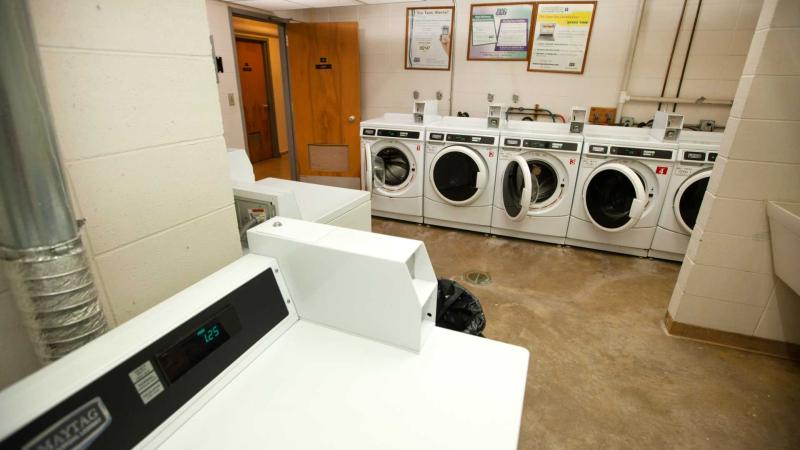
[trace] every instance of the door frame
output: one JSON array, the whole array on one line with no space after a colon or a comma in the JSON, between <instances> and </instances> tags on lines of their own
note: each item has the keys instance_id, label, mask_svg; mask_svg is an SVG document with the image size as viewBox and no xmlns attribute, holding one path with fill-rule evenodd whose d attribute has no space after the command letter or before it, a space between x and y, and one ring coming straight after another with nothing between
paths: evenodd
<instances>
[{"instance_id":1,"label":"door frame","mask_svg":"<svg viewBox=\"0 0 800 450\"><path fill-rule=\"evenodd\" d=\"M276 157L276 151L279 158L280 156L280 150L277 135L277 125L273 106L275 105L269 54L269 45L268 41L247 37L235 36L234 46L236 49L238 41L254 43L261 45L262 57L265 64L264 71L265 75L264 77L268 106L270 107L269 112L269 122L271 146L272 148L270 159ZM238 80L238 49L235 52L237 80ZM248 140L245 133L245 144L246 150L249 156ZM240 108L243 112L243 102L240 102ZM245 123L243 123L245 132L247 132Z\"/></svg>"},{"instance_id":2,"label":"door frame","mask_svg":"<svg viewBox=\"0 0 800 450\"><path fill-rule=\"evenodd\" d=\"M283 80L282 86L284 97L284 113L286 120L286 129L289 152L291 180L299 180L297 165L292 108L292 103L289 74L286 32L286 25L290 20L263 13L255 12L248 9L242 9L228 4L228 20L234 51L235 76L237 89L239 96L239 107L242 121L245 149L249 158L249 151L247 147L246 128L244 121L244 111L241 99L241 83L239 77L239 66L238 57L235 47L236 37L233 25L233 17L237 16L275 24L278 28L278 39L280 54L281 71ZM277 132L272 134L277 140ZM270 85L268 92L272 92ZM267 78L271 77L268 73Z\"/></svg>"}]
</instances>

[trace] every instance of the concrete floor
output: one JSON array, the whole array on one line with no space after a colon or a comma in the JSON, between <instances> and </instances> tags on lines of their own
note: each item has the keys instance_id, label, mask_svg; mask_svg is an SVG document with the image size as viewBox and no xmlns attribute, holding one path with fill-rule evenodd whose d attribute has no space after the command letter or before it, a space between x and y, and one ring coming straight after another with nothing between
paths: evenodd
<instances>
[{"instance_id":1,"label":"concrete floor","mask_svg":"<svg viewBox=\"0 0 800 450\"><path fill-rule=\"evenodd\" d=\"M531 353L519 449L599 448L729 449L800 448L800 363L666 336L661 325L679 269L678 264L446 229L377 219L373 221L374 232L424 240L438 276L459 280L482 301L487 317L486 337L526 347ZM467 270L489 271L493 284L481 287L465 284L462 275Z\"/></svg>"}]
</instances>

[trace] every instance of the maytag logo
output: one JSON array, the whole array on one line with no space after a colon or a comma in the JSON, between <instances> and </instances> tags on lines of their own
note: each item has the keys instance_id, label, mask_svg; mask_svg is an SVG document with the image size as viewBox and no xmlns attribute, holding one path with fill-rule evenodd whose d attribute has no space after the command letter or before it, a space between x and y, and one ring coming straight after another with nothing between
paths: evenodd
<instances>
[{"instance_id":1,"label":"maytag logo","mask_svg":"<svg viewBox=\"0 0 800 450\"><path fill-rule=\"evenodd\" d=\"M21 448L24 450L66 450L85 449L111 424L111 417L100 397L97 397L78 408L52 425Z\"/></svg>"}]
</instances>

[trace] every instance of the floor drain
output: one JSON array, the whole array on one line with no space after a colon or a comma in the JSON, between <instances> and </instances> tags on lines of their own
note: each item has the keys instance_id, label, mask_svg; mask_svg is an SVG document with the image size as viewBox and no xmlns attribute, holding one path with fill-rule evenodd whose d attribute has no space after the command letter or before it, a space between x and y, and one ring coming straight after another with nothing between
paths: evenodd
<instances>
[{"instance_id":1,"label":"floor drain","mask_svg":"<svg viewBox=\"0 0 800 450\"><path fill-rule=\"evenodd\" d=\"M491 276L488 272L478 271L468 271L463 274L464 279L469 283L476 285L487 285L491 283Z\"/></svg>"}]
</instances>

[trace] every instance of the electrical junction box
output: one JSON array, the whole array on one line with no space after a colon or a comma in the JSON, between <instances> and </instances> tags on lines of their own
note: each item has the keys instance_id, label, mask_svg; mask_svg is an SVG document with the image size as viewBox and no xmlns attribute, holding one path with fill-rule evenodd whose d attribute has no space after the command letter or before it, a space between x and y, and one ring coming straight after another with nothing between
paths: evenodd
<instances>
[{"instance_id":1,"label":"electrical junction box","mask_svg":"<svg viewBox=\"0 0 800 450\"><path fill-rule=\"evenodd\" d=\"M570 133L578 133L578 134L583 132L584 126L587 121L588 114L585 107L581 107L573 106L570 111Z\"/></svg>"},{"instance_id":2,"label":"electrical junction box","mask_svg":"<svg viewBox=\"0 0 800 450\"><path fill-rule=\"evenodd\" d=\"M425 100L423 101L415 101L412 112L413 114L414 123L425 123L425 116L438 116L438 100Z\"/></svg>"},{"instance_id":3,"label":"electrical junction box","mask_svg":"<svg viewBox=\"0 0 800 450\"><path fill-rule=\"evenodd\" d=\"M487 118L487 128L499 128L502 119L502 115L504 108L504 104L494 103L489 105L488 109Z\"/></svg>"},{"instance_id":4,"label":"electrical junction box","mask_svg":"<svg viewBox=\"0 0 800 450\"><path fill-rule=\"evenodd\" d=\"M670 113L662 111L657 111L653 120L653 125L651 129L651 136L662 141L677 141L680 135L683 125L684 119L683 115L675 113Z\"/></svg>"}]
</instances>

